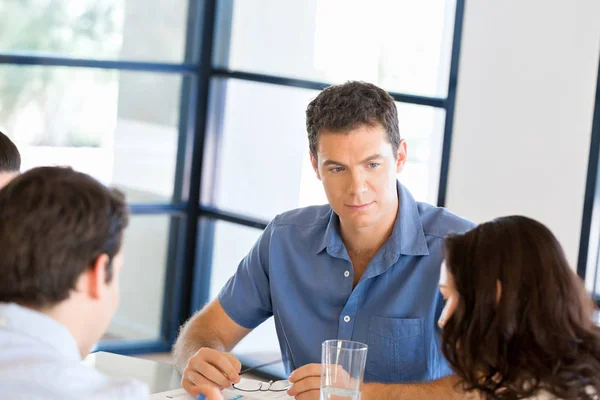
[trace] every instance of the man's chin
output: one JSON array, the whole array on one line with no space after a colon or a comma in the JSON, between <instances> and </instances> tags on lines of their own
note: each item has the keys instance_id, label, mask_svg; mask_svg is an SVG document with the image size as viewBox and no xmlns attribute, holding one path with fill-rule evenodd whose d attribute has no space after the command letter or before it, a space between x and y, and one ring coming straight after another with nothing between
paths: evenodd
<instances>
[{"instance_id":1,"label":"man's chin","mask_svg":"<svg viewBox=\"0 0 600 400\"><path fill-rule=\"evenodd\" d=\"M360 215L352 215L345 218L345 222L353 228L356 229L362 229L371 227L375 223L375 219L372 215L366 214Z\"/></svg>"}]
</instances>

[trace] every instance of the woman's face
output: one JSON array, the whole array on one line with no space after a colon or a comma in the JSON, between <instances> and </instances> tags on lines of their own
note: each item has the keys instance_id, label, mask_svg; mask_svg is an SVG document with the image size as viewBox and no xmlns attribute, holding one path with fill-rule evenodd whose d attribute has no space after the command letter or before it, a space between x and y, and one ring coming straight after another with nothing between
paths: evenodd
<instances>
[{"instance_id":1,"label":"woman's face","mask_svg":"<svg viewBox=\"0 0 600 400\"><path fill-rule=\"evenodd\" d=\"M438 321L438 326L443 329L444 326L455 311L459 301L459 296L454 283L454 278L448 270L444 261L441 266L440 280L439 283L440 292L445 300L445 305L443 309L439 320Z\"/></svg>"}]
</instances>

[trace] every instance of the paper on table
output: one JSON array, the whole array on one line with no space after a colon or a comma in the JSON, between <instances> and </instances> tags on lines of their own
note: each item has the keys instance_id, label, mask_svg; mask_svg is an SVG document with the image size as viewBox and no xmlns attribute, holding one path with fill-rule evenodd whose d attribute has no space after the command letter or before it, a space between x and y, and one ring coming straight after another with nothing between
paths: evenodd
<instances>
[{"instance_id":1,"label":"paper on table","mask_svg":"<svg viewBox=\"0 0 600 400\"><path fill-rule=\"evenodd\" d=\"M280 400L293 399L293 397L288 396L286 392L259 391L257 392L243 392L238 390L232 389L225 389L222 393L225 400L261 400L265 399L272 400Z\"/></svg>"},{"instance_id":2,"label":"paper on table","mask_svg":"<svg viewBox=\"0 0 600 400\"><path fill-rule=\"evenodd\" d=\"M222 391L223 399L228 400L286 400L293 399L293 397L288 396L286 392L273 392L269 391L249 392L244 392L233 389L226 389ZM150 400L196 400L182 389L173 390L154 394L150 396Z\"/></svg>"},{"instance_id":3,"label":"paper on table","mask_svg":"<svg viewBox=\"0 0 600 400\"><path fill-rule=\"evenodd\" d=\"M150 395L150 400L196 400L192 396L187 393L184 389L175 389L177 390L172 390L164 392L154 394Z\"/></svg>"}]
</instances>

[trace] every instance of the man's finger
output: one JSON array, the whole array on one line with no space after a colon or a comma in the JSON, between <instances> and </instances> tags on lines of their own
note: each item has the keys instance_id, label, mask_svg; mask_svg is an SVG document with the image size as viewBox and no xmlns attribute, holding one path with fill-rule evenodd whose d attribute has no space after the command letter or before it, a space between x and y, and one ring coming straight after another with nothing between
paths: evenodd
<instances>
[{"instance_id":1,"label":"man's finger","mask_svg":"<svg viewBox=\"0 0 600 400\"><path fill-rule=\"evenodd\" d=\"M235 370L238 374L238 379L239 377L239 372L241 371L242 365L241 363L233 354L229 353L224 353L223 355L229 360ZM236 381L239 382L239 379Z\"/></svg>"},{"instance_id":2,"label":"man's finger","mask_svg":"<svg viewBox=\"0 0 600 400\"><path fill-rule=\"evenodd\" d=\"M181 382L182 387L186 392L190 393L191 389L195 386L191 381L184 377Z\"/></svg>"},{"instance_id":3,"label":"man's finger","mask_svg":"<svg viewBox=\"0 0 600 400\"><path fill-rule=\"evenodd\" d=\"M293 396L297 396L300 394L313 390L320 390L320 377L311 376L298 381L294 383L288 391L288 395Z\"/></svg>"},{"instance_id":4,"label":"man's finger","mask_svg":"<svg viewBox=\"0 0 600 400\"><path fill-rule=\"evenodd\" d=\"M211 364L205 363L207 362L203 362L195 366L195 371L201 375L209 382L202 381L193 383L199 384L204 383L211 383L222 388L226 388L231 386L232 382L228 377L223 374L223 372L216 368Z\"/></svg>"},{"instance_id":5,"label":"man's finger","mask_svg":"<svg viewBox=\"0 0 600 400\"><path fill-rule=\"evenodd\" d=\"M237 371L231 361L226 354L220 353L215 351L215 352L206 353L204 360L215 367L228 377L232 382L236 382L240 380L239 373L239 368Z\"/></svg>"},{"instance_id":6,"label":"man's finger","mask_svg":"<svg viewBox=\"0 0 600 400\"><path fill-rule=\"evenodd\" d=\"M195 395L195 389L199 386L210 386L211 384L207 384L208 380L202 376L198 373L192 370L186 369L183 376L181 383L183 389L192 395ZM214 386L216 390L221 390L216 386Z\"/></svg>"},{"instance_id":7,"label":"man's finger","mask_svg":"<svg viewBox=\"0 0 600 400\"><path fill-rule=\"evenodd\" d=\"M195 386L206 385L211 385L220 388L220 387L217 383L213 382L198 372L190 369L186 369L183 374L182 385L184 380L186 380Z\"/></svg>"},{"instance_id":8,"label":"man's finger","mask_svg":"<svg viewBox=\"0 0 600 400\"><path fill-rule=\"evenodd\" d=\"M306 378L310 376L321 376L321 364L309 364L294 370L290 376L289 376L288 380L293 383Z\"/></svg>"},{"instance_id":9,"label":"man's finger","mask_svg":"<svg viewBox=\"0 0 600 400\"><path fill-rule=\"evenodd\" d=\"M319 400L320 396L320 391L318 390L310 390L312 391L305 392L295 397L295 400Z\"/></svg>"}]
</instances>

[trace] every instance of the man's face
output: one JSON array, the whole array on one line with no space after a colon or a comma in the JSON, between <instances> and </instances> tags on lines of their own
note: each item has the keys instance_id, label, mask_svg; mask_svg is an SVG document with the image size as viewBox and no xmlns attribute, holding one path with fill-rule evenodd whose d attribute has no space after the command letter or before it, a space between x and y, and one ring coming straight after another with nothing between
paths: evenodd
<instances>
[{"instance_id":1,"label":"man's face","mask_svg":"<svg viewBox=\"0 0 600 400\"><path fill-rule=\"evenodd\" d=\"M397 197L396 176L403 168L406 161L406 143L402 140L396 154L393 150L383 126L378 125L363 125L346 133L336 133L325 130L320 135L317 150L317 160L311 154L311 161L318 178L322 181L329 203L344 224L357 229L373 226L391 213L395 214L397 210Z\"/></svg>"},{"instance_id":2,"label":"man's face","mask_svg":"<svg viewBox=\"0 0 600 400\"><path fill-rule=\"evenodd\" d=\"M11 180L15 178L18 174L17 172L0 172L0 189L7 185Z\"/></svg>"}]
</instances>

